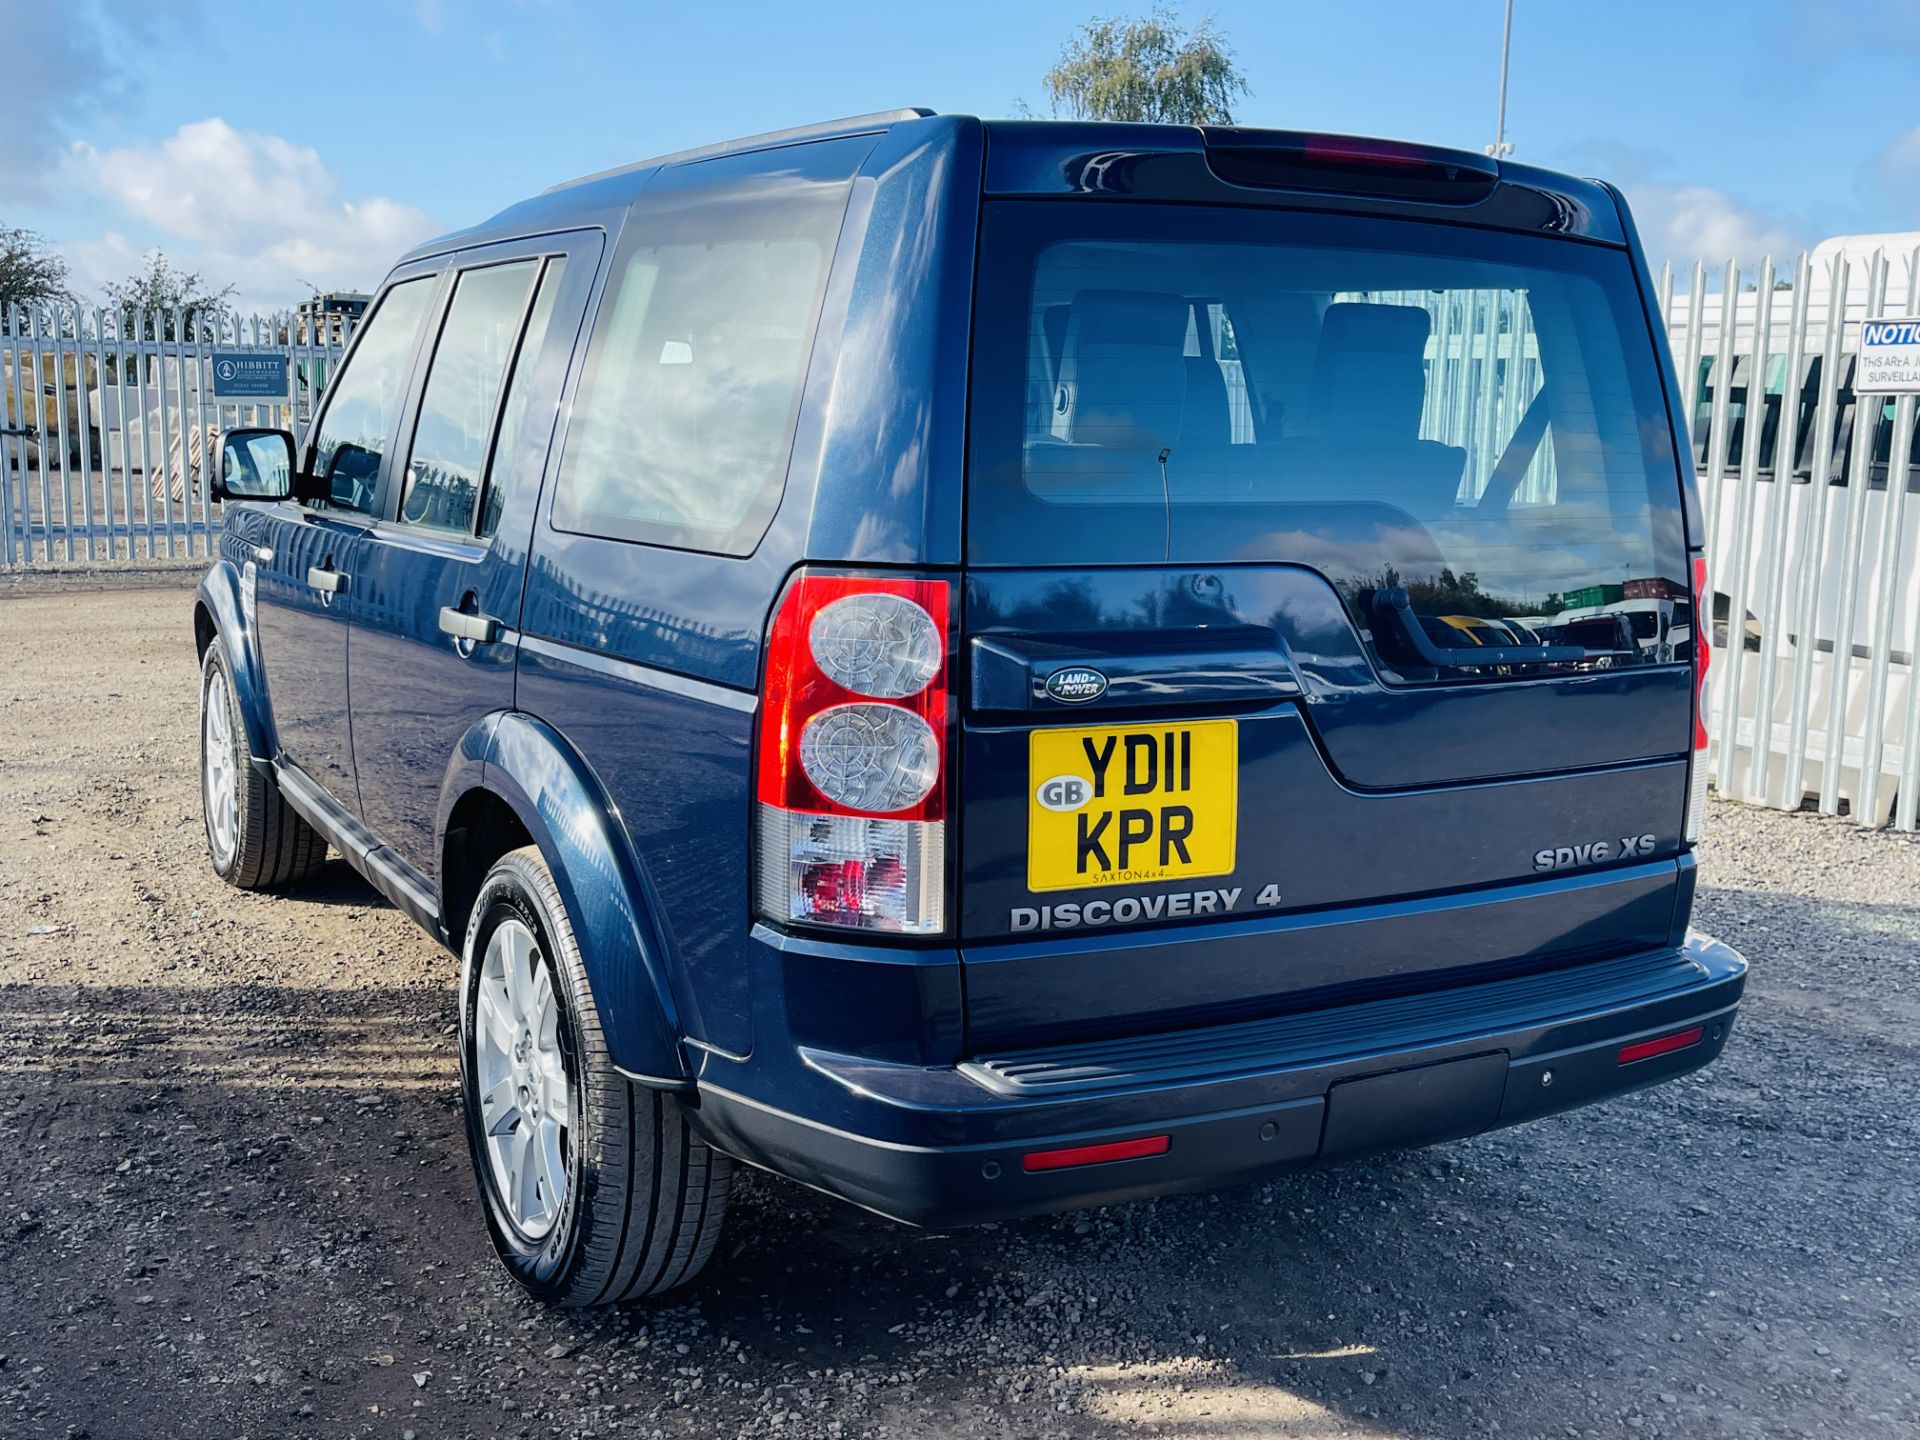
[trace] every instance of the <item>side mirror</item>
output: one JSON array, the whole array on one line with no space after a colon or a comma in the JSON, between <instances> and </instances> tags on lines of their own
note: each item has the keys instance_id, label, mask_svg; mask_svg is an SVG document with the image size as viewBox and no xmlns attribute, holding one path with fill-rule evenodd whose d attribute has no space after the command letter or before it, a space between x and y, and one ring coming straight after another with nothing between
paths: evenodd
<instances>
[{"instance_id":1,"label":"side mirror","mask_svg":"<svg viewBox=\"0 0 1920 1440\"><path fill-rule=\"evenodd\" d=\"M291 433L273 429L233 429L222 433L219 474L212 488L216 500L273 501L287 499L292 494L295 448Z\"/></svg>"}]
</instances>

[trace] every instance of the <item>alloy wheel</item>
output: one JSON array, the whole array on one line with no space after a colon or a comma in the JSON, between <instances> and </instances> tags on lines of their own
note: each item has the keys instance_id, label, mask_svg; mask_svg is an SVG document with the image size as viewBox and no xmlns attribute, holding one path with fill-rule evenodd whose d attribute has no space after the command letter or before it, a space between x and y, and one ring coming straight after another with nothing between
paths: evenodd
<instances>
[{"instance_id":1,"label":"alloy wheel","mask_svg":"<svg viewBox=\"0 0 1920 1440\"><path fill-rule=\"evenodd\" d=\"M527 1239L538 1242L550 1232L565 1208L571 1165L571 1089L566 1060L559 1043L559 1012L549 967L542 961L536 936L522 920L508 916L494 930L488 940L475 989L473 1039L480 1121L494 1189L515 1228Z\"/></svg>"},{"instance_id":2,"label":"alloy wheel","mask_svg":"<svg viewBox=\"0 0 1920 1440\"><path fill-rule=\"evenodd\" d=\"M239 826L237 773L234 759L232 722L222 677L216 670L209 673L202 697L203 721L203 801L210 849L216 866L224 872L236 854Z\"/></svg>"}]
</instances>

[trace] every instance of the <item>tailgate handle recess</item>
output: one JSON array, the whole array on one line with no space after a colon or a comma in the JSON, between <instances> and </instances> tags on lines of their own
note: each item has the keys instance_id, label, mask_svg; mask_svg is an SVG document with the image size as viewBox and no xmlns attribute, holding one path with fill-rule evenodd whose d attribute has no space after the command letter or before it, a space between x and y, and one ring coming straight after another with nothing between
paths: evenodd
<instances>
[{"instance_id":1,"label":"tailgate handle recess","mask_svg":"<svg viewBox=\"0 0 1920 1440\"><path fill-rule=\"evenodd\" d=\"M971 642L971 699L974 710L995 712L1094 710L1135 706L1174 707L1271 702L1299 697L1303 688L1290 660L1272 631L1236 627L1208 634L1205 630L1141 640L1138 645L1091 642L1000 634L977 636ZM1107 684L1094 695L1076 703L1048 693L1047 679L1060 671L1081 669L1097 670Z\"/></svg>"}]
</instances>

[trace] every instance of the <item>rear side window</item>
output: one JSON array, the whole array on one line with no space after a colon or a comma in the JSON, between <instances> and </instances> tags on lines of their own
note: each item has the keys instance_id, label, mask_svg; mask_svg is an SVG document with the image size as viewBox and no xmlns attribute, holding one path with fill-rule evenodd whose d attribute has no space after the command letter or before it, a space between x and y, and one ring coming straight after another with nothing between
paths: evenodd
<instances>
[{"instance_id":1,"label":"rear side window","mask_svg":"<svg viewBox=\"0 0 1920 1440\"><path fill-rule=\"evenodd\" d=\"M399 517L406 524L465 533L471 532L500 391L539 261L528 259L461 272L434 353L421 403Z\"/></svg>"},{"instance_id":2,"label":"rear side window","mask_svg":"<svg viewBox=\"0 0 1920 1440\"><path fill-rule=\"evenodd\" d=\"M690 192L684 199L630 218L597 321L565 444L552 512L552 524L562 530L732 554L751 552L779 500L826 279L850 189L845 179L815 180L796 170Z\"/></svg>"},{"instance_id":3,"label":"rear side window","mask_svg":"<svg viewBox=\"0 0 1920 1440\"><path fill-rule=\"evenodd\" d=\"M533 398L534 378L550 330L558 292L566 271L567 259L563 255L548 260L520 344L503 405L500 427L489 469L478 531L479 538L491 539L497 531L512 475L501 472L514 461ZM551 408L546 417L550 426Z\"/></svg>"},{"instance_id":4,"label":"rear side window","mask_svg":"<svg viewBox=\"0 0 1920 1440\"><path fill-rule=\"evenodd\" d=\"M1369 588L1406 587L1415 613L1468 637L1476 619L1536 633L1564 611L1685 593L1679 473L1650 336L1627 255L1604 247L1412 221L1155 206L1005 202L988 207L975 330L968 531L970 563L992 565L1291 562L1319 568L1352 601Z\"/></svg>"}]
</instances>

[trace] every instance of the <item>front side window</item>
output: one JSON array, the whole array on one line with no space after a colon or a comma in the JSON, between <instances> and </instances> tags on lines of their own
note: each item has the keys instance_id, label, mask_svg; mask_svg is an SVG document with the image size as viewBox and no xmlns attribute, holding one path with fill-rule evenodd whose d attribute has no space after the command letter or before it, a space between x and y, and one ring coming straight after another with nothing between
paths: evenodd
<instances>
[{"instance_id":1,"label":"front side window","mask_svg":"<svg viewBox=\"0 0 1920 1440\"><path fill-rule=\"evenodd\" d=\"M392 285L366 321L351 355L334 380L312 444L312 472L325 483L328 502L334 508L365 514L373 513L382 457L392 434L406 386L419 329L433 295L436 277L426 276Z\"/></svg>"},{"instance_id":2,"label":"front side window","mask_svg":"<svg viewBox=\"0 0 1920 1440\"><path fill-rule=\"evenodd\" d=\"M502 387L539 261L535 258L465 271L458 278L422 395L399 517L406 524L470 534Z\"/></svg>"},{"instance_id":3,"label":"front side window","mask_svg":"<svg viewBox=\"0 0 1920 1440\"><path fill-rule=\"evenodd\" d=\"M562 530L733 554L749 553L778 503L829 264L850 188L844 180L816 181L797 174L759 179L750 194L724 192L630 221L607 296L601 305L559 472L551 521Z\"/></svg>"}]
</instances>

